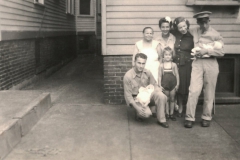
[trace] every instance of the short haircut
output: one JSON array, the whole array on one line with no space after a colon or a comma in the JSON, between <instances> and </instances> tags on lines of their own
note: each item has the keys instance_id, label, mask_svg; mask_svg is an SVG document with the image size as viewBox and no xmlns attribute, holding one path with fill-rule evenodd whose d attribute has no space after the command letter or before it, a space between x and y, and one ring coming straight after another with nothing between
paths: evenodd
<instances>
[{"instance_id":1,"label":"short haircut","mask_svg":"<svg viewBox=\"0 0 240 160\"><path fill-rule=\"evenodd\" d=\"M154 34L154 30L150 27L145 27L142 32L145 33L146 28L147 29L151 29Z\"/></svg>"},{"instance_id":2,"label":"short haircut","mask_svg":"<svg viewBox=\"0 0 240 160\"><path fill-rule=\"evenodd\" d=\"M178 27L177 27L179 23L184 22L186 23L187 27L188 30L190 26L190 25L189 21L183 17L179 17L175 18L173 25L174 30L178 30Z\"/></svg>"},{"instance_id":3,"label":"short haircut","mask_svg":"<svg viewBox=\"0 0 240 160\"><path fill-rule=\"evenodd\" d=\"M163 57L164 59L164 53L168 52L171 53L172 57L173 55L173 50L168 46L169 47L165 47L163 50L162 58Z\"/></svg>"},{"instance_id":4,"label":"short haircut","mask_svg":"<svg viewBox=\"0 0 240 160\"><path fill-rule=\"evenodd\" d=\"M159 28L161 28L161 25L164 23L168 23L170 24L169 25L171 29L172 23L172 22L169 23L169 21L168 22L165 18L161 18L159 21Z\"/></svg>"},{"instance_id":5,"label":"short haircut","mask_svg":"<svg viewBox=\"0 0 240 160\"><path fill-rule=\"evenodd\" d=\"M135 56L135 62L137 59L138 58L146 59L147 61L147 55L146 55L142 53L137 53Z\"/></svg>"}]
</instances>

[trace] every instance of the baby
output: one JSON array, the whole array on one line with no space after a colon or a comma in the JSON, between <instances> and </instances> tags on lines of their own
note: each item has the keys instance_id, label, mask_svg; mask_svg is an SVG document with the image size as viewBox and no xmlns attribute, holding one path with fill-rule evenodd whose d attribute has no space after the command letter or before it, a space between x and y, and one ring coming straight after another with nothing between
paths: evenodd
<instances>
[{"instance_id":1,"label":"baby","mask_svg":"<svg viewBox=\"0 0 240 160\"><path fill-rule=\"evenodd\" d=\"M139 102L145 109L145 112L148 116L148 118L151 114L152 116L152 113L148 105L150 102L151 95L154 90L154 86L150 84L150 86L149 84L146 88L142 87L139 88L139 93L136 98L135 101L135 102Z\"/></svg>"},{"instance_id":2,"label":"baby","mask_svg":"<svg viewBox=\"0 0 240 160\"><path fill-rule=\"evenodd\" d=\"M196 55L197 51L200 51L201 49L202 48L207 49L221 49L222 48L222 44L220 42L216 41L213 42L215 43L201 44L200 43L201 48L199 47L196 47L192 49L192 51L191 55L195 57L191 58L192 59L194 60L199 57ZM202 57L206 58L211 56L207 55L203 55Z\"/></svg>"}]
</instances>

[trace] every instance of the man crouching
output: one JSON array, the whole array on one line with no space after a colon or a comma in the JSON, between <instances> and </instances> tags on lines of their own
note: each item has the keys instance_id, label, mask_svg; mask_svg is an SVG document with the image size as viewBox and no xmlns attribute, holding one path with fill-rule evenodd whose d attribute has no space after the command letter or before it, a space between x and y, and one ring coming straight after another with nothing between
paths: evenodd
<instances>
[{"instance_id":1,"label":"man crouching","mask_svg":"<svg viewBox=\"0 0 240 160\"><path fill-rule=\"evenodd\" d=\"M137 103L135 98L136 98L139 93L139 88L141 87L145 87L145 88L150 85L150 84L154 86L154 89L150 96L150 101L156 105L156 113L159 126L160 125L165 128L169 127L168 123L166 122L165 113L165 106L167 102L167 98L162 92L161 88L158 87L157 83L154 78L150 71L145 69L145 65L147 60L147 56L143 53L139 53L135 55L134 67L128 71L127 72L124 77L123 81L124 87L124 94L126 102L128 105L133 107L136 111L136 118L141 120L143 118L148 118L150 114L149 113L149 109L141 104L138 98L138 102Z\"/></svg>"}]
</instances>

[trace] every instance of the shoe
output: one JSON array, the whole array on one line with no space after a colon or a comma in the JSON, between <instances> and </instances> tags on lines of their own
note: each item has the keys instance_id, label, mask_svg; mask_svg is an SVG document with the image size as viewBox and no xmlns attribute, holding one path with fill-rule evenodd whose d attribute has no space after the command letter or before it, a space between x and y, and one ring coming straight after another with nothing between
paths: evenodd
<instances>
[{"instance_id":1,"label":"shoe","mask_svg":"<svg viewBox=\"0 0 240 160\"><path fill-rule=\"evenodd\" d=\"M193 126L193 122L191 121L186 120L184 124L185 128L192 128Z\"/></svg>"},{"instance_id":2,"label":"shoe","mask_svg":"<svg viewBox=\"0 0 240 160\"><path fill-rule=\"evenodd\" d=\"M202 123L201 121L202 127L209 127L210 126L210 122L211 121L207 120L202 119Z\"/></svg>"},{"instance_id":3,"label":"shoe","mask_svg":"<svg viewBox=\"0 0 240 160\"><path fill-rule=\"evenodd\" d=\"M169 128L169 126L167 122L161 122L163 123L159 122L158 123L159 125L165 128Z\"/></svg>"},{"instance_id":4,"label":"shoe","mask_svg":"<svg viewBox=\"0 0 240 160\"><path fill-rule=\"evenodd\" d=\"M166 120L169 120L169 114L166 114L165 116Z\"/></svg>"},{"instance_id":5,"label":"shoe","mask_svg":"<svg viewBox=\"0 0 240 160\"><path fill-rule=\"evenodd\" d=\"M173 120L171 121L176 121L176 117L173 115L169 115L169 119Z\"/></svg>"}]
</instances>

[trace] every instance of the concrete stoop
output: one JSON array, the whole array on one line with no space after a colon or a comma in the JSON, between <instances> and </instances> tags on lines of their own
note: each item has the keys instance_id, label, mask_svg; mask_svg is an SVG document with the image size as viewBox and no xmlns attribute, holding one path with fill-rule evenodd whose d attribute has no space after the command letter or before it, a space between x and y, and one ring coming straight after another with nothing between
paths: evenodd
<instances>
[{"instance_id":1,"label":"concrete stoop","mask_svg":"<svg viewBox=\"0 0 240 160\"><path fill-rule=\"evenodd\" d=\"M22 137L25 136L38 121L51 106L51 98L49 93L44 93L37 91L1 91L0 94L0 151L0 160L4 159L12 150L16 144L17 145L20 142Z\"/></svg>"}]
</instances>

